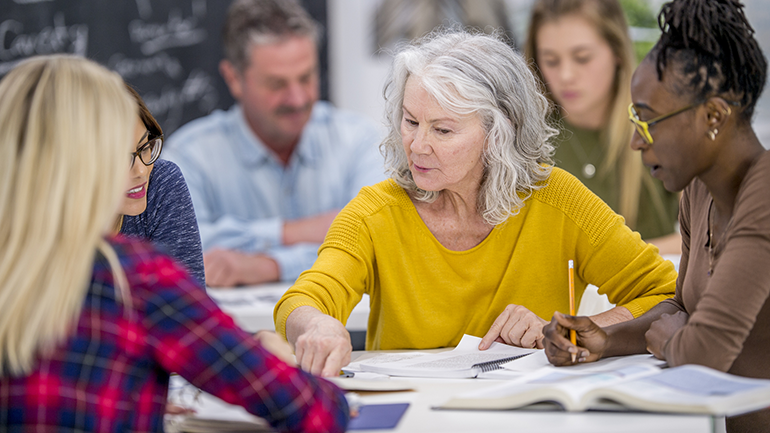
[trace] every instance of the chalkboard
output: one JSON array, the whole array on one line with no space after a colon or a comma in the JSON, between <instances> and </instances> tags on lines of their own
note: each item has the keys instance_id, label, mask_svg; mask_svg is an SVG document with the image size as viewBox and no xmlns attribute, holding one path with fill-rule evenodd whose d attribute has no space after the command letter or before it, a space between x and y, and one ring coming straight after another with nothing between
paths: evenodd
<instances>
[{"instance_id":1,"label":"chalkboard","mask_svg":"<svg viewBox=\"0 0 770 433\"><path fill-rule=\"evenodd\" d=\"M140 93L167 136L188 121L207 114L217 108L227 109L234 102L217 68L222 57L221 30L230 0L0 0L0 78L20 61L31 56L56 53L70 53L90 58L117 72ZM302 3L311 15L326 28L326 0L307 0ZM324 37L320 46L321 98L328 99L326 46Z\"/></svg>"}]
</instances>

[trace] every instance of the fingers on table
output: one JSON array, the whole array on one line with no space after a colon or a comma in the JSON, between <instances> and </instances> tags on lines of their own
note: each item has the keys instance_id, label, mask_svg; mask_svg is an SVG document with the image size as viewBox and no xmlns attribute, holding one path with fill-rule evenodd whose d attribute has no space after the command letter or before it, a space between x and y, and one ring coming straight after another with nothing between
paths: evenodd
<instances>
[{"instance_id":1,"label":"fingers on table","mask_svg":"<svg viewBox=\"0 0 770 433\"><path fill-rule=\"evenodd\" d=\"M482 350L488 348L492 342L501 340L505 343L522 347L536 347L538 343L542 338L542 329L543 321L539 317L523 306L510 304L506 307L493 323L487 333L482 339L480 346Z\"/></svg>"},{"instance_id":2,"label":"fingers on table","mask_svg":"<svg viewBox=\"0 0 770 433\"><path fill-rule=\"evenodd\" d=\"M338 375L341 368L350 362L350 356L352 349L349 342L336 338L319 338L315 339L299 337L297 341L295 354L298 363L302 369L315 375L319 375L327 377L332 377Z\"/></svg>"}]
</instances>

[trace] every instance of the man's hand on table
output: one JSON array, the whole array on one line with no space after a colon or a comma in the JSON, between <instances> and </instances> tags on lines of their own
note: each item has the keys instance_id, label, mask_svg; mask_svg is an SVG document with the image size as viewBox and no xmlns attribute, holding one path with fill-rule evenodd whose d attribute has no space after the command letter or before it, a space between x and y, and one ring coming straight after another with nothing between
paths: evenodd
<instances>
[{"instance_id":1,"label":"man's hand on table","mask_svg":"<svg viewBox=\"0 0 770 433\"><path fill-rule=\"evenodd\" d=\"M278 264L274 259L262 254L249 254L233 250L227 250L214 248L204 254L204 265L206 277L206 284L210 287L232 287L240 285L246 285L259 284L278 280L280 276Z\"/></svg>"}]
</instances>

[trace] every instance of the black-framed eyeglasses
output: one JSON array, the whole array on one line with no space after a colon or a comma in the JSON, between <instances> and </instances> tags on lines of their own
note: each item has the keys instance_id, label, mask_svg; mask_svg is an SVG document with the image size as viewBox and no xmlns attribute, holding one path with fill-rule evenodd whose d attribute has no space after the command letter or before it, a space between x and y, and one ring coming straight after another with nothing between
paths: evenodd
<instances>
[{"instance_id":1,"label":"black-framed eyeglasses","mask_svg":"<svg viewBox=\"0 0 770 433\"><path fill-rule=\"evenodd\" d=\"M137 156L145 166L149 166L156 162L161 153L163 141L163 135L153 137L148 129L139 141L140 144L146 137L147 141L134 152L130 152L131 158L130 167L133 168Z\"/></svg>"}]
</instances>

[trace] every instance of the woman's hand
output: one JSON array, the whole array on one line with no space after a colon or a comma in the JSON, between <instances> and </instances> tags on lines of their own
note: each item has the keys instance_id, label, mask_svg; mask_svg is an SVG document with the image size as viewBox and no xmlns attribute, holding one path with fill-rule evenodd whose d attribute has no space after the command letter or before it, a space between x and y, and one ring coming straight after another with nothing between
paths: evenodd
<instances>
[{"instance_id":1,"label":"woman's hand","mask_svg":"<svg viewBox=\"0 0 770 433\"><path fill-rule=\"evenodd\" d=\"M297 362L302 369L316 375L327 377L333 377L338 375L341 368L350 362L352 350L349 333L339 320L325 314L312 307L302 306L294 310L287 319L287 335L290 340L294 339L295 354Z\"/></svg>"},{"instance_id":2,"label":"woman's hand","mask_svg":"<svg viewBox=\"0 0 770 433\"><path fill-rule=\"evenodd\" d=\"M165 407L165 415L191 415L196 413L195 409L185 407L175 404L171 403L167 403Z\"/></svg>"},{"instance_id":3,"label":"woman's hand","mask_svg":"<svg viewBox=\"0 0 770 433\"><path fill-rule=\"evenodd\" d=\"M268 351L290 366L296 366L297 364L291 346L279 335L272 331L261 330L254 334L254 338Z\"/></svg>"},{"instance_id":4,"label":"woman's hand","mask_svg":"<svg viewBox=\"0 0 770 433\"><path fill-rule=\"evenodd\" d=\"M649 330L645 333L645 337L647 344L647 350L659 359L665 360L665 348L672 336L681 328L686 325L689 315L683 311L679 311L674 314L662 314L659 319L653 322L650 326Z\"/></svg>"},{"instance_id":5,"label":"woman's hand","mask_svg":"<svg viewBox=\"0 0 770 433\"><path fill-rule=\"evenodd\" d=\"M542 331L543 327L547 322L523 306L511 304L507 306L494 322L487 333L483 338L479 346L479 350L485 350L489 348L493 342L503 342L507 344L527 348L543 348L542 343L543 335Z\"/></svg>"},{"instance_id":6,"label":"woman's hand","mask_svg":"<svg viewBox=\"0 0 770 433\"><path fill-rule=\"evenodd\" d=\"M607 344L608 338L606 332L587 317L566 316L556 311L551 321L544 329L544 346L546 355L550 363L556 366L573 365L572 354L576 354L576 362L592 362L601 358ZM579 347L572 344L569 338L569 329L575 329Z\"/></svg>"}]
</instances>

